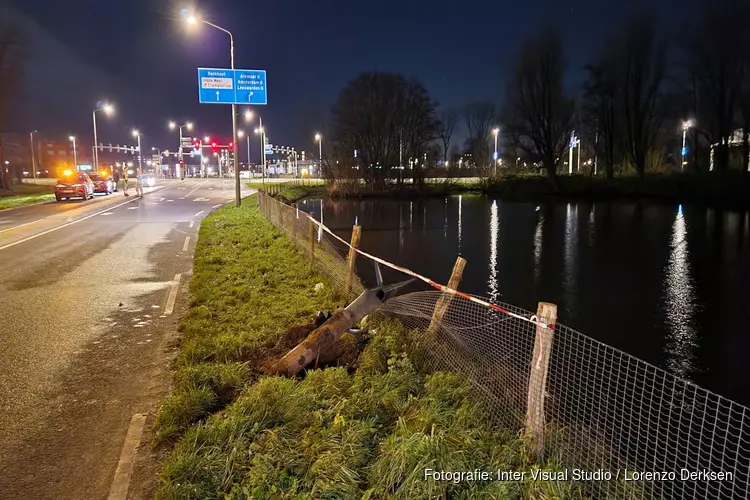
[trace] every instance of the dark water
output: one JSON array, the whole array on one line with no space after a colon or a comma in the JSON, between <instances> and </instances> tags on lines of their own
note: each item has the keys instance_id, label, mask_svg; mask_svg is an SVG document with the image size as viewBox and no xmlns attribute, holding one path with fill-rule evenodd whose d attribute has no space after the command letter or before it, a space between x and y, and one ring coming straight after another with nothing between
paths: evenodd
<instances>
[{"instance_id":1,"label":"dark water","mask_svg":"<svg viewBox=\"0 0 750 500\"><path fill-rule=\"evenodd\" d=\"M361 248L446 284L457 254L468 260L461 290L535 311L539 300L557 303L559 321L589 336L678 374L733 400L750 406L750 213L700 207L631 202L531 204L465 196L407 202L385 201L325 202L324 222L347 240L356 219L363 228ZM320 202L308 201L304 209L319 213ZM373 275L369 264L358 269L366 280ZM386 281L403 279L396 273L383 273Z\"/></svg>"}]
</instances>

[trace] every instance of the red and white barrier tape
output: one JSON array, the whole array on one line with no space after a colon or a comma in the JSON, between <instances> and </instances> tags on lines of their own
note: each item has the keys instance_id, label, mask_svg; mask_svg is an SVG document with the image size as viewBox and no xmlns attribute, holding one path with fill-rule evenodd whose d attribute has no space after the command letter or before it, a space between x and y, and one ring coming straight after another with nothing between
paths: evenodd
<instances>
[{"instance_id":1,"label":"red and white barrier tape","mask_svg":"<svg viewBox=\"0 0 750 500\"><path fill-rule=\"evenodd\" d=\"M554 325L552 325L539 321L536 316L526 317L508 310L497 305L440 284L409 269L394 264L356 248L352 248L351 244L332 232L329 228L324 225L309 214L306 214L308 218L323 231L324 231L350 249L354 249L357 253L383 265L417 279L442 292L451 294L461 298L507 315L511 317L529 322L543 327L544 328L554 329Z\"/></svg>"}]
</instances>

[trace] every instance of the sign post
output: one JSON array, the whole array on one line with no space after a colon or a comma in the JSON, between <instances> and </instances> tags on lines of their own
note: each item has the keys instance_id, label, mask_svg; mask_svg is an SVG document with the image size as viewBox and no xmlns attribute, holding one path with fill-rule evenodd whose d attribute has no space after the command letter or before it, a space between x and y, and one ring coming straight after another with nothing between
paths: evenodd
<instances>
[{"instance_id":1,"label":"sign post","mask_svg":"<svg viewBox=\"0 0 750 500\"><path fill-rule=\"evenodd\" d=\"M218 104L267 105L266 70L241 70L206 68L198 68L199 102L205 104Z\"/></svg>"}]
</instances>

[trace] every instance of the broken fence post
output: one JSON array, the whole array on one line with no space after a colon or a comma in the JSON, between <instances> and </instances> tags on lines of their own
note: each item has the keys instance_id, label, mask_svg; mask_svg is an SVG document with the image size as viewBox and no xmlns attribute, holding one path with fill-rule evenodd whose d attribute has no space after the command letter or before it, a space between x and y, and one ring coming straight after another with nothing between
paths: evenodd
<instances>
[{"instance_id":1,"label":"broken fence post","mask_svg":"<svg viewBox=\"0 0 750 500\"><path fill-rule=\"evenodd\" d=\"M348 301L352 290L352 286L355 273L356 250L359 246L361 235L361 226L355 225L353 229L351 241L351 247L350 247L347 261L348 265L348 272L344 296L344 299Z\"/></svg>"},{"instance_id":2,"label":"broken fence post","mask_svg":"<svg viewBox=\"0 0 750 500\"><path fill-rule=\"evenodd\" d=\"M428 340L434 340L439 324L442 320L444 315L447 310L450 303L453 298L453 294L442 293L436 303L432 318L427 333ZM456 261L447 287L457 291L460 284L466 263L465 259L459 256Z\"/></svg>"},{"instance_id":3,"label":"broken fence post","mask_svg":"<svg viewBox=\"0 0 750 500\"><path fill-rule=\"evenodd\" d=\"M554 334L554 327L557 317L557 305L550 303L540 302L538 306L536 332L529 379L527 407L525 422L526 433L532 438L534 453L539 457L543 456L544 444L545 408L544 407L549 364Z\"/></svg>"}]
</instances>

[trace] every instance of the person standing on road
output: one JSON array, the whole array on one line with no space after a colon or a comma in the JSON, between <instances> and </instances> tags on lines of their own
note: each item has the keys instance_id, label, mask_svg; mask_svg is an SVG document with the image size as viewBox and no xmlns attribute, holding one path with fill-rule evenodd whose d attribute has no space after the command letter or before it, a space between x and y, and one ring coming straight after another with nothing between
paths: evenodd
<instances>
[{"instance_id":1,"label":"person standing on road","mask_svg":"<svg viewBox=\"0 0 750 500\"><path fill-rule=\"evenodd\" d=\"M123 173L122 178L123 184L123 188L124 196L129 196L128 192L127 192L129 185L129 181L127 167L123 167L122 171Z\"/></svg>"},{"instance_id":2,"label":"person standing on road","mask_svg":"<svg viewBox=\"0 0 750 500\"><path fill-rule=\"evenodd\" d=\"M143 196L143 174L141 169L137 167L136 172L136 194L139 198Z\"/></svg>"}]
</instances>

